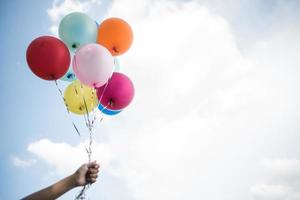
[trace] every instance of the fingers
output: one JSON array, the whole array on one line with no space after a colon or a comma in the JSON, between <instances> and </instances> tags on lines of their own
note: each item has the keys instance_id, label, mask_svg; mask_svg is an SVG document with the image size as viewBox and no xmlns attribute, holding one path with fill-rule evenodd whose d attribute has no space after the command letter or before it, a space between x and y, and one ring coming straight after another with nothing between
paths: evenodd
<instances>
[{"instance_id":1,"label":"fingers","mask_svg":"<svg viewBox=\"0 0 300 200\"><path fill-rule=\"evenodd\" d=\"M97 161L93 161L93 162L87 164L88 168L87 174L86 175L86 179L88 183L95 183L97 181L100 165L95 162Z\"/></svg>"},{"instance_id":2,"label":"fingers","mask_svg":"<svg viewBox=\"0 0 300 200\"><path fill-rule=\"evenodd\" d=\"M89 174L88 173L87 178L93 178L97 179L98 175L99 174Z\"/></svg>"},{"instance_id":3,"label":"fingers","mask_svg":"<svg viewBox=\"0 0 300 200\"><path fill-rule=\"evenodd\" d=\"M98 176L97 172L98 174L98 170L96 173L88 173L86 179L88 183L95 183L98 177Z\"/></svg>"},{"instance_id":4,"label":"fingers","mask_svg":"<svg viewBox=\"0 0 300 200\"><path fill-rule=\"evenodd\" d=\"M96 174L95 173L97 174L99 171L99 169L95 168L89 168L88 171L88 173L92 174Z\"/></svg>"},{"instance_id":5,"label":"fingers","mask_svg":"<svg viewBox=\"0 0 300 200\"><path fill-rule=\"evenodd\" d=\"M89 169L86 176L88 177L97 178L98 177L98 173L100 171L97 169Z\"/></svg>"},{"instance_id":6,"label":"fingers","mask_svg":"<svg viewBox=\"0 0 300 200\"><path fill-rule=\"evenodd\" d=\"M88 164L89 171L93 173L98 173L100 166L100 165L96 163L96 161L93 162Z\"/></svg>"},{"instance_id":7,"label":"fingers","mask_svg":"<svg viewBox=\"0 0 300 200\"><path fill-rule=\"evenodd\" d=\"M87 182L90 183L95 183L97 179L95 178L87 178Z\"/></svg>"}]
</instances>

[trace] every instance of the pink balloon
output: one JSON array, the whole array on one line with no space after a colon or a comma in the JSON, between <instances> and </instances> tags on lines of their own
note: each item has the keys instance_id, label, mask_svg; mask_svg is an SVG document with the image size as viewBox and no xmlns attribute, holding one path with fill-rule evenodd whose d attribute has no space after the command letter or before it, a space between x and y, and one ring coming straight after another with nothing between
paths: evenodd
<instances>
[{"instance_id":1,"label":"pink balloon","mask_svg":"<svg viewBox=\"0 0 300 200\"><path fill-rule=\"evenodd\" d=\"M99 88L97 88L97 94L98 98L102 105L109 109L114 110L120 110L124 108L129 105L132 100L134 96L134 87L132 81L125 75L121 73L115 72L114 72L111 78L108 82L107 85L105 85Z\"/></svg>"},{"instance_id":2,"label":"pink balloon","mask_svg":"<svg viewBox=\"0 0 300 200\"><path fill-rule=\"evenodd\" d=\"M73 62L72 64L74 72L77 78L84 84L94 88L103 86L108 80L111 76L113 72L114 66L114 61L113 57L109 51L104 47L98 44L88 44L79 48L76 52L74 56Z\"/></svg>"}]
</instances>

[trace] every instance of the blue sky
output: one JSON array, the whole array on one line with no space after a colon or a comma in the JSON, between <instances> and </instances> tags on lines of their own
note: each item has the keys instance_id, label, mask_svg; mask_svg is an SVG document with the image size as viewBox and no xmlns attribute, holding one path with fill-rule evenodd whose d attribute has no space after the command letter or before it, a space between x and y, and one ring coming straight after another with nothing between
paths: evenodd
<instances>
[{"instance_id":1,"label":"blue sky","mask_svg":"<svg viewBox=\"0 0 300 200\"><path fill-rule=\"evenodd\" d=\"M15 1L2 2L1 9L1 36L2 48L1 46L2 62L1 73L5 74L1 79L1 89L3 93L1 100L4 111L1 125L2 129L0 150L1 162L0 166L1 180L1 184L0 199L17 199L51 182L41 179L45 174L49 173L43 165L35 166L29 170L22 168L17 168L12 165L12 155L18 155L26 159L30 156L27 151L27 145L35 139L47 137L55 140L59 140L63 137L66 142L74 143L78 140L67 116L58 92L53 82L44 81L34 76L27 66L25 58L26 53L26 49L31 40L39 36L52 34L48 31L51 23L46 10L52 6L53 1ZM61 83L63 87L66 84ZM15 12L12 16L12 11Z\"/></svg>"},{"instance_id":2,"label":"blue sky","mask_svg":"<svg viewBox=\"0 0 300 200\"><path fill-rule=\"evenodd\" d=\"M44 81L34 76L27 66L25 58L26 49L31 40L39 36L53 34L59 21L55 17L61 18L65 10L78 6L97 21L109 16L118 16L124 18L132 25L135 35L134 45L131 50L120 58L121 70L132 78L136 88L136 97L129 108L114 118L106 118L95 134L95 156L104 165L100 181L91 188L91 199L140 199L145 200L158 199L201 199L289 200L299 200L300 176L299 121L300 117L299 94L299 20L300 1L247 1L243 0L217 1L196 0L184 1L148 1L130 0L130 2L118 1L40 1L6 1L1 4L0 11L1 56L0 81L2 95L0 101L4 112L1 119L0 150L0 199L17 199L52 183L77 168L79 163L86 158L80 144L85 138L78 138L71 124L54 82ZM61 199L72 199L77 191L73 191ZM82 119L73 116L83 132ZM24 164L15 164L14 158L20 159ZM81 151L77 159L71 156ZM68 84L60 82L62 89ZM47 13L50 8L54 15Z\"/></svg>"},{"instance_id":3,"label":"blue sky","mask_svg":"<svg viewBox=\"0 0 300 200\"><path fill-rule=\"evenodd\" d=\"M1 26L7 28L1 28L1 40L3 45L1 49L3 63L2 62L1 73L7 73L1 80L2 89L6 97L1 99L1 103L5 104L4 109L3 121L1 123L2 128L1 141L1 177L3 177L1 181L1 199L15 199L20 198L20 194L30 190L31 185L35 187L41 183L30 181L30 184L24 184L24 180L30 180L29 177L37 175L42 170L26 171L20 170L12 167L11 155L16 154L21 154L26 155L26 144L32 139L33 135L32 131L42 130L43 126L39 122L40 117L33 117L33 115L41 115L40 108L36 107L44 104L41 103L35 106L28 106L33 104L32 99L43 96L43 85L37 84L39 81L32 78L26 66L25 57L25 53L28 42L33 38L47 31L47 25L49 22L46 17L43 18L39 16L45 16L45 8L51 5L51 2L45 2L38 6L33 13L32 5L36 5L34 1L28 2L9 1L9 2L2 3L1 10L2 15ZM23 97L21 99L17 98L17 93ZM12 9L17 13L12 15ZM32 91L42 91L38 93Z\"/></svg>"}]
</instances>

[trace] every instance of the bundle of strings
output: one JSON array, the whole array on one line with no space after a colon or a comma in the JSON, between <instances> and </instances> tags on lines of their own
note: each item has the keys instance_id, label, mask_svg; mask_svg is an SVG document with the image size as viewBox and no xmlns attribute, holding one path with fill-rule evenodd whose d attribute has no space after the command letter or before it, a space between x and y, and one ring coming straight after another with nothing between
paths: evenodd
<instances>
[{"instance_id":1,"label":"bundle of strings","mask_svg":"<svg viewBox=\"0 0 300 200\"><path fill-rule=\"evenodd\" d=\"M89 134L89 142L88 147L85 146L88 158L88 163L90 163L92 159L92 151L93 137L93 133L95 129L95 125L96 125L98 120L97 115L94 108L93 110L92 119L87 107L86 101L84 96L82 96L86 113L82 116L84 116L85 124L88 130ZM58 83L55 79L55 83L58 90L64 102L69 117L73 126L77 133L80 138L81 134L75 123L72 118L68 106L61 90L58 85ZM87 195L87 191L90 187L91 185L90 183L86 185L85 185L78 194L75 198L75 200L82 200L89 199ZM100 114L102 114L100 118L99 123L102 122L104 115L103 115L102 111L107 108L108 104L100 110ZM101 101L104 93L107 87L109 80L106 84L99 100L100 103ZM77 95L78 95L78 91L77 93L75 86L74 89ZM92 92L95 93L94 89ZM82 89L82 85L81 83L81 87ZM93 94L92 97L94 96Z\"/></svg>"}]
</instances>

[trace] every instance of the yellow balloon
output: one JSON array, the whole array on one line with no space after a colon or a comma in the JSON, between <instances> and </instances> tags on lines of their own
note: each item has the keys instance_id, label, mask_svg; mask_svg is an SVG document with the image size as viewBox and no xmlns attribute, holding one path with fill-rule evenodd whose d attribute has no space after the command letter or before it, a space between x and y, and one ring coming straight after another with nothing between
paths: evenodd
<instances>
[{"instance_id":1,"label":"yellow balloon","mask_svg":"<svg viewBox=\"0 0 300 200\"><path fill-rule=\"evenodd\" d=\"M80 81L76 80L70 84L66 89L64 93L65 102L70 112L77 114L82 115L87 113L86 108L87 107L88 112L92 111L98 104L98 99L95 90L87 86L82 84ZM86 102L86 106L85 108L85 104Z\"/></svg>"}]
</instances>

